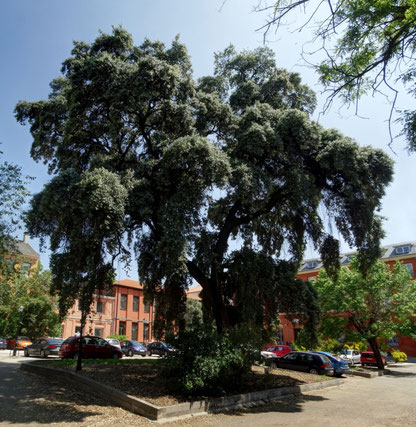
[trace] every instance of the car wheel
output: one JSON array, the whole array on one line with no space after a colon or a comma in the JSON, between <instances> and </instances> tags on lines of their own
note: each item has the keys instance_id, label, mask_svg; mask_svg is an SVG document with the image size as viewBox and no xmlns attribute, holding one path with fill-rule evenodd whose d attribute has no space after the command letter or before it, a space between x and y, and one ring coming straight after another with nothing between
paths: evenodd
<instances>
[{"instance_id":1,"label":"car wheel","mask_svg":"<svg viewBox=\"0 0 416 427\"><path fill-rule=\"evenodd\" d=\"M148 353L149 356L152 356L153 354L150 350Z\"/></svg>"},{"instance_id":2,"label":"car wheel","mask_svg":"<svg viewBox=\"0 0 416 427\"><path fill-rule=\"evenodd\" d=\"M47 355L44 350L41 350L40 353L40 357L45 358L47 357Z\"/></svg>"},{"instance_id":3,"label":"car wheel","mask_svg":"<svg viewBox=\"0 0 416 427\"><path fill-rule=\"evenodd\" d=\"M131 350L129 350L127 354L127 356L132 357L133 357L133 351Z\"/></svg>"},{"instance_id":4,"label":"car wheel","mask_svg":"<svg viewBox=\"0 0 416 427\"><path fill-rule=\"evenodd\" d=\"M318 375L319 373L318 369L314 368L311 368L309 371L310 374Z\"/></svg>"},{"instance_id":5,"label":"car wheel","mask_svg":"<svg viewBox=\"0 0 416 427\"><path fill-rule=\"evenodd\" d=\"M74 352L73 359L73 360L77 360L78 358L78 352L76 352L75 354Z\"/></svg>"},{"instance_id":6,"label":"car wheel","mask_svg":"<svg viewBox=\"0 0 416 427\"><path fill-rule=\"evenodd\" d=\"M276 362L271 362L270 364L270 368L273 369L277 369L278 367Z\"/></svg>"},{"instance_id":7,"label":"car wheel","mask_svg":"<svg viewBox=\"0 0 416 427\"><path fill-rule=\"evenodd\" d=\"M29 357L29 353L27 349L24 350L24 355L25 357Z\"/></svg>"},{"instance_id":8,"label":"car wheel","mask_svg":"<svg viewBox=\"0 0 416 427\"><path fill-rule=\"evenodd\" d=\"M120 354L118 353L114 353L112 357L114 359L120 359Z\"/></svg>"}]
</instances>

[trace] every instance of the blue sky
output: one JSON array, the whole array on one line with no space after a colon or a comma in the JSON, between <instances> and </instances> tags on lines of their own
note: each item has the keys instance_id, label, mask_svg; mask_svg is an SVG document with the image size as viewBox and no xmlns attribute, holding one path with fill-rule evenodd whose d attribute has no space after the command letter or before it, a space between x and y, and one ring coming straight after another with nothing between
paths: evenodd
<instances>
[{"instance_id":1,"label":"blue sky","mask_svg":"<svg viewBox=\"0 0 416 427\"><path fill-rule=\"evenodd\" d=\"M255 48L263 43L263 34L255 31L265 22L266 15L252 11L258 0L187 0L122 1L98 0L79 1L45 0L36 2L32 0L17 0L13 2L0 2L0 50L2 61L0 68L0 150L4 152L2 159L20 165L24 174L37 178L30 185L30 192L35 193L40 191L49 178L44 165L35 163L30 157L31 138L28 127L19 125L14 119L13 110L19 99L33 101L48 98L50 80L59 75L62 61L69 56L73 40L93 41L101 30L109 33L113 25L121 25L132 33L136 44L140 44L145 37L160 40L168 44L179 34L181 41L185 43L192 58L195 78L212 73L214 52L222 50L231 43L239 50ZM388 147L389 137L385 120L388 116L390 105L384 97L368 97L360 103L360 117L355 116L354 111L334 106L329 113L319 117L319 122L325 126L337 128L347 135L352 137L361 145L369 145L385 149L396 161L394 183L388 188L381 214L388 218L385 223L386 235L383 244L390 244L416 239L414 228L415 213L413 197L416 178L415 156L408 156L404 149L404 141L399 139L394 142L395 155ZM275 51L278 66L300 73L303 80L319 93L322 89L314 72L301 63L300 54L305 42L311 38L311 34L294 32L285 29L277 35L271 34L268 46ZM402 91L400 100L402 109L413 107ZM48 267L48 252L40 254L42 263ZM31 239L32 246L38 251L38 240ZM306 257L314 256L312 249L307 249ZM319 95L321 109L326 97ZM136 279L138 274L132 270L129 277ZM119 278L126 277L122 271Z\"/></svg>"}]
</instances>

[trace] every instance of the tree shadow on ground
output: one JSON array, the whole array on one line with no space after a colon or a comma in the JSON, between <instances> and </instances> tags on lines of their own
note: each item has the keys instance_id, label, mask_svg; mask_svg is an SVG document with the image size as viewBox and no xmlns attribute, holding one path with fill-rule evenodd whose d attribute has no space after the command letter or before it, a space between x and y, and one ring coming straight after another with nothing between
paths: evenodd
<instances>
[{"instance_id":1,"label":"tree shadow on ground","mask_svg":"<svg viewBox=\"0 0 416 427\"><path fill-rule=\"evenodd\" d=\"M81 423L91 416L104 415L113 411L116 407L92 395L66 387L55 380L48 379L21 371L8 365L1 365L0 370L0 422L20 425L32 423L43 424L58 423Z\"/></svg>"},{"instance_id":2,"label":"tree shadow on ground","mask_svg":"<svg viewBox=\"0 0 416 427\"><path fill-rule=\"evenodd\" d=\"M305 403L314 401L318 402L328 400L328 399L321 396L306 395L302 395L290 396L274 400L263 405L250 408L243 408L238 410L228 411L222 411L221 413L225 415L236 416L240 415L253 414L268 413L272 412L281 413L293 413L302 412L302 408Z\"/></svg>"}]
</instances>

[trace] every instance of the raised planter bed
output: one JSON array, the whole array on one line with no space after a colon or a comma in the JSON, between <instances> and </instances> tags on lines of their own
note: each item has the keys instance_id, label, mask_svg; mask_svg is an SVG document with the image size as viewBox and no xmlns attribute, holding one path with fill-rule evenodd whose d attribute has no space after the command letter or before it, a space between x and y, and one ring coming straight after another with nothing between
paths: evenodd
<instances>
[{"instance_id":1,"label":"raised planter bed","mask_svg":"<svg viewBox=\"0 0 416 427\"><path fill-rule=\"evenodd\" d=\"M342 379L330 379L326 381L317 382L290 387L282 387L274 389L251 392L218 398L198 400L191 402L185 402L167 406L160 406L150 403L92 379L68 370L52 368L48 366L43 366L32 363L24 363L20 366L22 370L47 377L56 380L62 381L77 388L104 398L112 403L130 411L146 417L152 420L160 420L195 415L210 412L214 412L239 408L247 406L261 405L274 400L293 395L298 395L304 392L341 385L345 381Z\"/></svg>"}]
</instances>

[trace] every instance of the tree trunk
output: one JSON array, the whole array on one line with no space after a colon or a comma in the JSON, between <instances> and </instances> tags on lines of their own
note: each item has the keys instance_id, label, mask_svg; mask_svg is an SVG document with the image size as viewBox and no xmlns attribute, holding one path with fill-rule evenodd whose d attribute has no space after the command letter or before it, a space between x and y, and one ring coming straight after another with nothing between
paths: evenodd
<instances>
[{"instance_id":1,"label":"tree trunk","mask_svg":"<svg viewBox=\"0 0 416 427\"><path fill-rule=\"evenodd\" d=\"M385 367L383 362L378 343L376 338L374 337L369 339L368 338L368 343L369 343L374 353L377 364L378 369L380 370L384 370Z\"/></svg>"}]
</instances>

